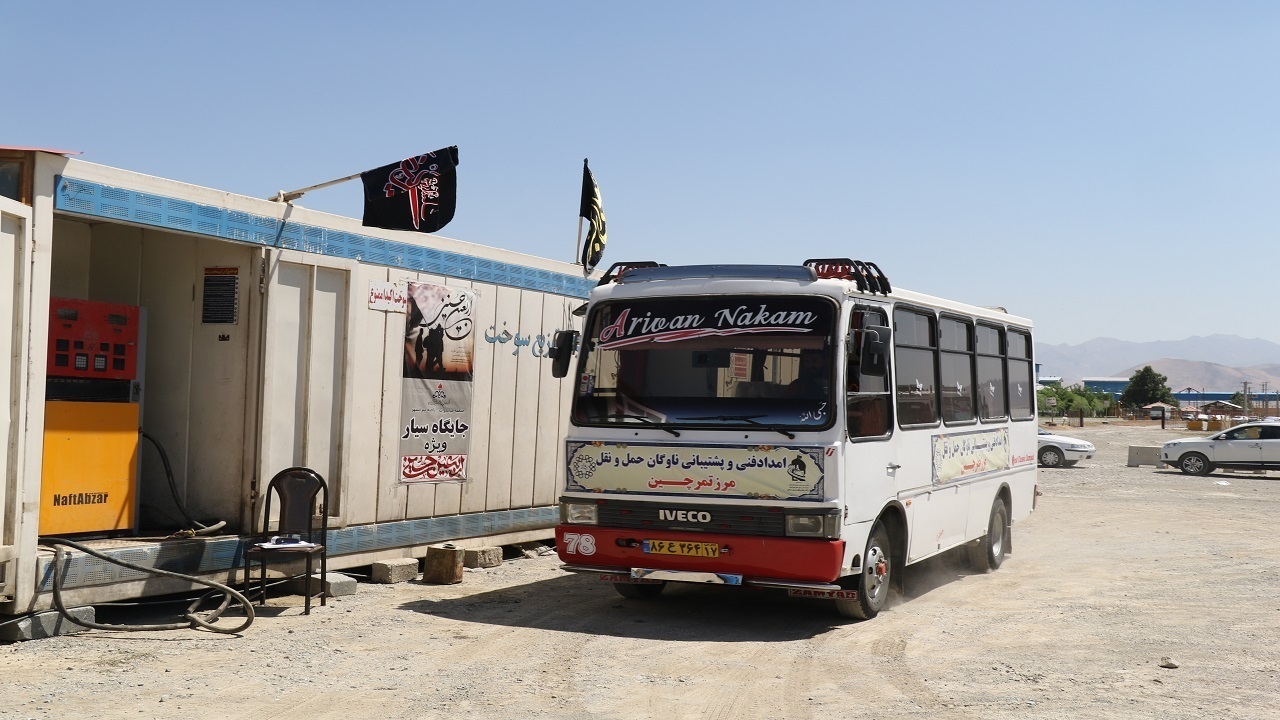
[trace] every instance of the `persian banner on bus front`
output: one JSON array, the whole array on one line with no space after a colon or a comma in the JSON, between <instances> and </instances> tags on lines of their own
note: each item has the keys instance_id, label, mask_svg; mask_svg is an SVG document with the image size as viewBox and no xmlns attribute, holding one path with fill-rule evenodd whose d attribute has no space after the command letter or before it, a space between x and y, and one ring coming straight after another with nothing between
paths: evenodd
<instances>
[{"instance_id":1,"label":"persian banner on bus front","mask_svg":"<svg viewBox=\"0 0 1280 720\"><path fill-rule=\"evenodd\" d=\"M589 492L666 494L704 497L785 500L824 500L824 467L825 447L742 446L712 446L700 447L639 444L567 442L567 490Z\"/></svg>"},{"instance_id":2,"label":"persian banner on bus front","mask_svg":"<svg viewBox=\"0 0 1280 720\"><path fill-rule=\"evenodd\" d=\"M473 315L476 294L472 290L424 283L408 283L408 315L405 334L402 384L400 458L402 483L457 481L466 480L472 410L474 351L475 339Z\"/></svg>"},{"instance_id":3,"label":"persian banner on bus front","mask_svg":"<svg viewBox=\"0 0 1280 720\"><path fill-rule=\"evenodd\" d=\"M1009 433L1007 428L994 429L933 436L932 440L933 460L933 482L940 484L997 471L1009 469L1010 465Z\"/></svg>"}]
</instances>

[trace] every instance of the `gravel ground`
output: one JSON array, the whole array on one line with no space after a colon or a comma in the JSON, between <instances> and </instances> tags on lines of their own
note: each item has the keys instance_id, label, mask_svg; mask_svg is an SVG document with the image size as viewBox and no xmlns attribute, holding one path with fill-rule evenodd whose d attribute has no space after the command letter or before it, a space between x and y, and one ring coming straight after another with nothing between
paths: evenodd
<instances>
[{"instance_id":1,"label":"gravel ground","mask_svg":"<svg viewBox=\"0 0 1280 720\"><path fill-rule=\"evenodd\" d=\"M934 559L908 570L908 595L869 623L846 622L824 601L789 599L779 592L687 586L670 589L657 601L625 601L596 579L562 573L555 555L509 560L499 568L469 572L459 586L361 584L358 592L302 617L299 597L276 597L242 638L192 631L124 633L98 631L0 647L0 717L9 718L747 718L1275 718L1280 715L1280 562L1275 539L1280 500L1278 476L1243 473L1191 477L1153 467L1126 468L1128 445L1153 445L1188 432L1098 423L1060 431L1094 441L1099 456L1074 468L1040 472L1040 509L1014 528L1014 553L995 574L971 575L953 556Z\"/></svg>"}]
</instances>

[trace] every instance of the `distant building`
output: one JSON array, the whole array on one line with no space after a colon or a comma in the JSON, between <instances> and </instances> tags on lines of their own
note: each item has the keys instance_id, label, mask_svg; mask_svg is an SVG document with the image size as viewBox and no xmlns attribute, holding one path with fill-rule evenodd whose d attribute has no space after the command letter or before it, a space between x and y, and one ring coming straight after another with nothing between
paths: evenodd
<instances>
[{"instance_id":1,"label":"distant building","mask_svg":"<svg viewBox=\"0 0 1280 720\"><path fill-rule=\"evenodd\" d=\"M1118 398L1129 385L1130 379L1126 378L1104 377L1087 377L1082 379L1083 386L1088 390L1095 392L1107 392Z\"/></svg>"},{"instance_id":2,"label":"distant building","mask_svg":"<svg viewBox=\"0 0 1280 720\"><path fill-rule=\"evenodd\" d=\"M1043 376L1038 379L1037 383L1042 386L1049 387L1062 387L1063 378L1060 376Z\"/></svg>"},{"instance_id":3,"label":"distant building","mask_svg":"<svg viewBox=\"0 0 1280 720\"><path fill-rule=\"evenodd\" d=\"M1221 415L1230 417L1239 415L1243 412L1243 408L1239 405L1225 401L1220 400L1204 404L1200 409L1200 412L1210 415Z\"/></svg>"},{"instance_id":4,"label":"distant building","mask_svg":"<svg viewBox=\"0 0 1280 720\"><path fill-rule=\"evenodd\" d=\"M1235 391L1209 391L1188 389L1173 392L1175 399L1179 400L1184 408L1191 407L1199 407L1207 403L1215 401L1225 401L1234 396Z\"/></svg>"}]
</instances>

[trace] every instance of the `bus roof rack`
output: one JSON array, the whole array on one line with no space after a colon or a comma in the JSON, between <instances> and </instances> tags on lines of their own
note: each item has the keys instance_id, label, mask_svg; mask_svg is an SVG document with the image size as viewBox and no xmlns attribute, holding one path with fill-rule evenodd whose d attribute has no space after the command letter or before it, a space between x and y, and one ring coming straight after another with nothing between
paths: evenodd
<instances>
[{"instance_id":1,"label":"bus roof rack","mask_svg":"<svg viewBox=\"0 0 1280 720\"><path fill-rule=\"evenodd\" d=\"M875 263L868 261L861 261L844 258L825 258L821 259L809 259L804 262L804 266L812 268L819 278L851 280L856 283L858 290L862 292L879 293L886 296L892 291L888 278Z\"/></svg>"},{"instance_id":2,"label":"bus roof rack","mask_svg":"<svg viewBox=\"0 0 1280 720\"><path fill-rule=\"evenodd\" d=\"M661 266L631 269L617 281L622 283L641 282L659 280L703 279L747 279L792 280L811 282L817 279L813 269L789 265L712 264L704 265Z\"/></svg>"},{"instance_id":3,"label":"bus roof rack","mask_svg":"<svg viewBox=\"0 0 1280 720\"><path fill-rule=\"evenodd\" d=\"M652 261L629 261L625 262L618 262L612 264L599 281L598 286L602 286L617 281L623 273L636 268L666 267L665 265Z\"/></svg>"}]
</instances>

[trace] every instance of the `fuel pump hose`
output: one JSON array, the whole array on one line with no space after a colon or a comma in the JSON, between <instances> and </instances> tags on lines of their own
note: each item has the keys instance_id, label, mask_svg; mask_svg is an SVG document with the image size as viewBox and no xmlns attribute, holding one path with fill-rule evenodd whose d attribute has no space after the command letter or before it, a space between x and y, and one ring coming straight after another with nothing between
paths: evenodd
<instances>
[{"instance_id":1,"label":"fuel pump hose","mask_svg":"<svg viewBox=\"0 0 1280 720\"><path fill-rule=\"evenodd\" d=\"M169 458L166 451L156 438L140 428L138 433L156 448L162 463L167 481L175 504L183 517L191 525L192 535L204 535L213 533L225 526L226 521L219 521L213 525L207 526L195 520L188 512L179 494Z\"/></svg>"},{"instance_id":2,"label":"fuel pump hose","mask_svg":"<svg viewBox=\"0 0 1280 720\"><path fill-rule=\"evenodd\" d=\"M40 537L39 544L53 550L55 554L53 569L53 602L60 614L74 624L93 629L119 631L147 631L191 628L208 630L215 633L236 634L243 632L253 623L255 616L252 604L244 595L227 585L198 577L155 568L146 567L107 555L77 542L63 538ZM171 577L207 586L210 590L192 602L184 615L185 622L136 625L104 624L77 619L67 611L62 598L63 566L67 551L64 546L130 569L159 576ZM245 617L242 623L233 627L222 627L214 624L229 607L233 600L244 609ZM198 611L201 604L220 593L224 596L220 605L202 616Z\"/></svg>"}]
</instances>

